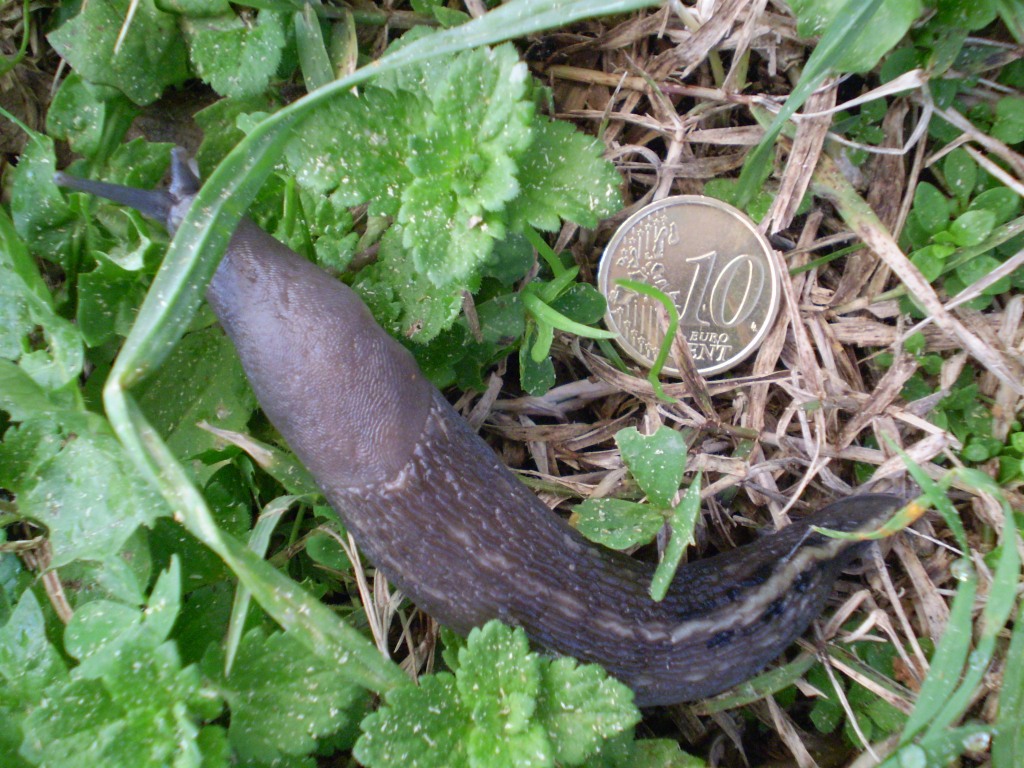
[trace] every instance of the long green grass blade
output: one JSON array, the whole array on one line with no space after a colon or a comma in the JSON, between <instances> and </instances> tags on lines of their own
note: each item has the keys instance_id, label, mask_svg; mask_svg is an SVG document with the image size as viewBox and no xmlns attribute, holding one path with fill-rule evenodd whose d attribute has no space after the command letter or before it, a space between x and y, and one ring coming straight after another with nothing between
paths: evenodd
<instances>
[{"instance_id":1,"label":"long green grass blade","mask_svg":"<svg viewBox=\"0 0 1024 768\"><path fill-rule=\"evenodd\" d=\"M945 632L931 660L930 671L919 693L916 705L905 726L900 743L905 744L924 729L938 716L960 681L961 673L969 655L972 638L972 613L977 587L977 576L967 561L960 561L971 570L959 586L953 601L949 619Z\"/></svg>"},{"instance_id":2,"label":"long green grass blade","mask_svg":"<svg viewBox=\"0 0 1024 768\"><path fill-rule=\"evenodd\" d=\"M991 756L993 768L1013 768L1024 764L1024 600L1019 603L1013 632L1005 661L995 736L992 743Z\"/></svg>"}]
</instances>

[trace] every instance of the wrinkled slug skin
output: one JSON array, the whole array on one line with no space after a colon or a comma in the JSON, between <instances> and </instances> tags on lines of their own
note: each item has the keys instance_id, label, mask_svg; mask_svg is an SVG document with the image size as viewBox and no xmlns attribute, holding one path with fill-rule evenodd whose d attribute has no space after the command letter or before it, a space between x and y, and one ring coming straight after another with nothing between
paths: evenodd
<instances>
[{"instance_id":1,"label":"wrinkled slug skin","mask_svg":"<svg viewBox=\"0 0 1024 768\"><path fill-rule=\"evenodd\" d=\"M261 406L301 461L307 466L367 557L414 602L442 623L464 633L494 617L524 628L536 643L553 651L600 664L633 689L641 706L694 700L720 692L752 676L780 654L823 609L837 575L863 547L810 532L810 524L850 531L874 529L902 504L898 497L862 494L836 503L754 543L680 568L665 600L657 604L647 596L653 567L586 541L516 479L419 371L411 355L381 329L352 290L267 235L252 222L243 219L208 289L209 301L235 346ZM63 184L109 196L165 217L173 230L190 198L63 179Z\"/></svg>"}]
</instances>

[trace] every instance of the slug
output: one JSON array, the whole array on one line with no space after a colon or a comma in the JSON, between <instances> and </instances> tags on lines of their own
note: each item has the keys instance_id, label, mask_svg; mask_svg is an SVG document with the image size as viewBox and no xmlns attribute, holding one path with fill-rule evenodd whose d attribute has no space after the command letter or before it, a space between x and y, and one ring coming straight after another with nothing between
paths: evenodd
<instances>
[{"instance_id":1,"label":"slug","mask_svg":"<svg viewBox=\"0 0 1024 768\"><path fill-rule=\"evenodd\" d=\"M262 409L313 476L369 560L421 608L441 623L463 634L493 618L524 628L534 643L553 652L597 663L634 690L638 705L667 704L709 697L749 678L778 656L822 611L837 576L865 544L828 538L809 530L814 525L847 531L874 530L902 505L896 496L873 494L846 498L749 545L681 566L665 600L656 603L647 594L654 567L587 541L522 485L422 374L410 353L384 331L350 288L242 219L209 286L206 297L238 352ZM147 191L59 175L58 184L131 205L175 231L199 186L182 155L177 155L169 191Z\"/></svg>"}]
</instances>

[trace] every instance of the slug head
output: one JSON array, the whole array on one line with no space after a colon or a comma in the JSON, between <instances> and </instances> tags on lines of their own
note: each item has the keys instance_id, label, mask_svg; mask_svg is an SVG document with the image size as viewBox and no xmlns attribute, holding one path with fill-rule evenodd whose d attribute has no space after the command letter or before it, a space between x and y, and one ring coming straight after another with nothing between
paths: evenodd
<instances>
[{"instance_id":1,"label":"slug head","mask_svg":"<svg viewBox=\"0 0 1024 768\"><path fill-rule=\"evenodd\" d=\"M359 297L350 288L262 231L250 220L242 219L208 288L206 297L235 346L262 409L325 491L378 485L395 479L410 460L435 391L423 377L411 355L381 329ZM168 190L144 190L57 173L56 184L125 204L162 223L172 234L178 228L200 186L183 149L172 152L172 179Z\"/></svg>"}]
</instances>

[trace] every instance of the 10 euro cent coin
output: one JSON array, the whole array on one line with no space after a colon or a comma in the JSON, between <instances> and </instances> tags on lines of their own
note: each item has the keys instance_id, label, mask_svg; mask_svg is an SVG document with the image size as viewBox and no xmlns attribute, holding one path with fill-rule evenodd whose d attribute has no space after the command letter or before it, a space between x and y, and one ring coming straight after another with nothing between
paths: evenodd
<instances>
[{"instance_id":1,"label":"10 euro cent coin","mask_svg":"<svg viewBox=\"0 0 1024 768\"><path fill-rule=\"evenodd\" d=\"M617 281L624 278L647 283L671 297L680 317L680 329L699 372L704 375L718 374L738 364L759 347L777 315L780 299L780 278L770 245L748 217L734 207L713 198L686 195L667 198L651 204L631 215L616 232L602 255L598 276L599 288L607 300L606 325L619 335L619 344L626 353L643 365L652 367L664 337L656 300L618 285ZM673 367L665 366L666 373L679 373Z\"/></svg>"}]
</instances>

